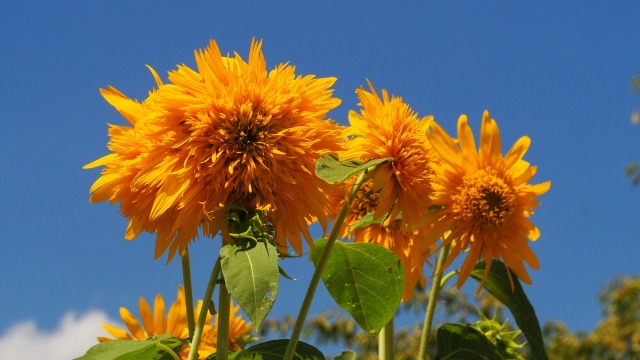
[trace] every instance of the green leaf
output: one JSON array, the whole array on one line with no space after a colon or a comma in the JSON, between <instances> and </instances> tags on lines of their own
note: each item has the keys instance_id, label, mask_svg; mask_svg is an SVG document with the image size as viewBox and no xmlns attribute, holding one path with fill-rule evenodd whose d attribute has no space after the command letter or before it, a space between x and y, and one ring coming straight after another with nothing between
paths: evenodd
<instances>
[{"instance_id":1,"label":"green leaf","mask_svg":"<svg viewBox=\"0 0 640 360\"><path fill-rule=\"evenodd\" d=\"M469 325L463 324L445 323L437 331L437 349L436 360L495 360L504 359L490 340L481 332Z\"/></svg>"},{"instance_id":2,"label":"green leaf","mask_svg":"<svg viewBox=\"0 0 640 360\"><path fill-rule=\"evenodd\" d=\"M514 317L519 328L525 336L532 353L533 358L541 360L547 359L541 329L534 309L527 297L516 275L511 271L511 278L513 279L514 287L512 292L511 284L507 271L509 271L503 263L494 259L483 286L490 293L503 304L508 307ZM485 275L485 262L479 262L475 267L471 274L474 279L481 283Z\"/></svg>"},{"instance_id":3,"label":"green leaf","mask_svg":"<svg viewBox=\"0 0 640 360\"><path fill-rule=\"evenodd\" d=\"M287 274L283 268L279 266L279 271L280 275L281 275L287 279L294 281L298 279L292 277Z\"/></svg>"},{"instance_id":4,"label":"green leaf","mask_svg":"<svg viewBox=\"0 0 640 360\"><path fill-rule=\"evenodd\" d=\"M368 227L374 225L378 225L383 223L387 220L387 216L391 211L378 219L374 219L375 212L370 212L365 215L359 220L355 223L349 227L348 231L351 232L357 229ZM399 211L395 219L396 220L402 219L402 211Z\"/></svg>"},{"instance_id":5,"label":"green leaf","mask_svg":"<svg viewBox=\"0 0 640 360\"><path fill-rule=\"evenodd\" d=\"M374 216L375 212L370 212L365 215L348 229L350 233L351 232L357 229L367 227L373 225L377 225L382 223L386 220L387 216L382 216L378 219L374 219Z\"/></svg>"},{"instance_id":6,"label":"green leaf","mask_svg":"<svg viewBox=\"0 0 640 360\"><path fill-rule=\"evenodd\" d=\"M257 329L271 309L277 297L279 276L278 255L274 246L265 242L261 242L248 247L234 244L223 246L220 252L222 270L228 290L254 324Z\"/></svg>"},{"instance_id":7,"label":"green leaf","mask_svg":"<svg viewBox=\"0 0 640 360\"><path fill-rule=\"evenodd\" d=\"M246 360L250 359L254 360L281 360L284 356L290 339L279 339L264 342L252 346L242 351L236 356L235 360ZM325 358L321 351L314 347L304 342L297 342L293 359L298 360L324 360Z\"/></svg>"},{"instance_id":8,"label":"green leaf","mask_svg":"<svg viewBox=\"0 0 640 360\"><path fill-rule=\"evenodd\" d=\"M394 315L401 301L404 285L404 273L402 264L394 253L379 245L368 243L345 243L336 241L322 274L322 280L331 295L339 306L351 314L355 321L367 332L372 336L376 336ZM327 243L327 239L323 238L315 241L315 249L311 251L312 260L316 266Z\"/></svg>"},{"instance_id":9,"label":"green leaf","mask_svg":"<svg viewBox=\"0 0 640 360\"><path fill-rule=\"evenodd\" d=\"M173 360L174 358L168 351L169 349L175 353L178 353L182 347L188 341L173 337L169 334L157 336L144 340L114 340L100 343L90 348L86 354L75 360L130 360L143 359L166 360Z\"/></svg>"},{"instance_id":10,"label":"green leaf","mask_svg":"<svg viewBox=\"0 0 640 360\"><path fill-rule=\"evenodd\" d=\"M386 158L370 160L364 163L357 161L339 161L336 157L329 155L324 155L317 160L316 165L316 175L322 179L329 183L341 183L359 173L367 169L392 160L394 158Z\"/></svg>"},{"instance_id":11,"label":"green leaf","mask_svg":"<svg viewBox=\"0 0 640 360\"><path fill-rule=\"evenodd\" d=\"M335 360L356 360L357 358L357 354L354 352L350 350L343 350L340 355L335 356L334 359Z\"/></svg>"}]
</instances>

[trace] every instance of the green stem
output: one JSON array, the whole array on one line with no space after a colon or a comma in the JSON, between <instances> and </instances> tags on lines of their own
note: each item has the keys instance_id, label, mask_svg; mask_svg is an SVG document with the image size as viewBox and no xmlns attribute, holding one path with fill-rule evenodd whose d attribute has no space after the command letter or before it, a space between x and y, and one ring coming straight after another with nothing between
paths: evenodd
<instances>
[{"instance_id":1,"label":"green stem","mask_svg":"<svg viewBox=\"0 0 640 360\"><path fill-rule=\"evenodd\" d=\"M188 356L188 360L198 360L198 351L207 315L210 305L212 297L221 268L221 260L219 256L214 266L207 286L198 318L198 321L195 328L190 351Z\"/></svg>"},{"instance_id":2,"label":"green stem","mask_svg":"<svg viewBox=\"0 0 640 360\"><path fill-rule=\"evenodd\" d=\"M336 241L352 202L361 186L366 178L368 171L364 170L352 188L347 201L343 206L339 214L335 220L330 234L323 252L317 264L301 307L285 354L284 360L291 360L295 352L295 349L301 333L309 310L323 271L329 257L329 255Z\"/></svg>"},{"instance_id":3,"label":"green stem","mask_svg":"<svg viewBox=\"0 0 640 360\"><path fill-rule=\"evenodd\" d=\"M171 349L165 345L161 343L155 343L155 346L163 350L170 355L173 359L178 360L180 360L177 354Z\"/></svg>"},{"instance_id":4,"label":"green stem","mask_svg":"<svg viewBox=\"0 0 640 360\"><path fill-rule=\"evenodd\" d=\"M440 284L440 288L444 287L448 280L459 273L459 270L455 270L450 272L441 279Z\"/></svg>"},{"instance_id":5,"label":"green stem","mask_svg":"<svg viewBox=\"0 0 640 360\"><path fill-rule=\"evenodd\" d=\"M428 360L428 346L431 329L439 292L441 289L443 275L442 270L443 265L448 255L450 245L448 244L442 247L436 264L435 273L436 274L432 284L430 295L427 307L425 319L423 327L423 331L421 336L419 356L418 357L419 360Z\"/></svg>"},{"instance_id":6,"label":"green stem","mask_svg":"<svg viewBox=\"0 0 640 360\"><path fill-rule=\"evenodd\" d=\"M383 327L378 337L378 341L379 357L380 360L393 360L394 356L394 318L391 318L389 322Z\"/></svg>"},{"instance_id":7,"label":"green stem","mask_svg":"<svg viewBox=\"0 0 640 360\"><path fill-rule=\"evenodd\" d=\"M189 255L188 248L185 248L181 255L182 262L183 282L184 287L185 291L186 311L188 324L189 333L189 337L192 338L194 334L195 326L193 295L191 276L190 265L190 260Z\"/></svg>"},{"instance_id":8,"label":"green stem","mask_svg":"<svg viewBox=\"0 0 640 360\"><path fill-rule=\"evenodd\" d=\"M221 360L228 360L229 344L229 334L230 300L230 296L223 279L220 285L219 292L219 299L217 319L218 319L217 348L216 355L216 359Z\"/></svg>"}]
</instances>

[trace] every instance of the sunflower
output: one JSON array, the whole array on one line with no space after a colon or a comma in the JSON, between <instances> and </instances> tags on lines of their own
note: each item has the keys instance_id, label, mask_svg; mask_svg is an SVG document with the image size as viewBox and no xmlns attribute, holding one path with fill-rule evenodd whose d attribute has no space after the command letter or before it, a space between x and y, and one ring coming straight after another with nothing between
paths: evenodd
<instances>
[{"instance_id":1,"label":"sunflower","mask_svg":"<svg viewBox=\"0 0 640 360\"><path fill-rule=\"evenodd\" d=\"M526 239L537 240L540 234L539 230L529 219L539 204L537 197L547 192L551 185L550 181L539 184L528 184L538 169L522 159L530 144L529 136L519 138L504 157L502 156L500 134L496 121L485 110L482 121L479 150L477 148L465 114L458 119L458 143L434 122L427 137L442 159L442 164L437 169L437 174L434 178L434 204L442 207L425 218L434 227L429 231L430 242L450 231L444 238L443 244L452 244L445 268L465 249L470 248L458 275L457 286L461 287L470 274L478 259L486 261L486 274L489 270L493 259L500 259L524 282L531 284L531 280L524 266L523 261L536 270L540 266Z\"/></svg>"},{"instance_id":2,"label":"sunflower","mask_svg":"<svg viewBox=\"0 0 640 360\"><path fill-rule=\"evenodd\" d=\"M127 309L123 307L120 308L120 315L128 330L121 329L104 323L103 328L114 338L98 337L99 342L109 341L114 339L127 340L144 340L153 336L166 334L183 339L189 338L189 332L186 312L184 287L179 286L177 297L165 317L165 304L162 296L158 294L155 299L153 310L142 296L139 301L140 316L142 323ZM239 314L240 306L232 304L230 310L229 341L229 351L241 350L239 340L251 331L251 325L246 323ZM217 352L217 314L213 324L211 324L212 317L208 314L206 319L201 342L199 348L199 359L205 359L211 354ZM181 359L187 359L190 347L186 346L179 353ZM195 312L196 319L202 308L202 301L199 300Z\"/></svg>"},{"instance_id":3,"label":"sunflower","mask_svg":"<svg viewBox=\"0 0 640 360\"><path fill-rule=\"evenodd\" d=\"M362 108L359 114L353 110L349 114L349 121L351 125L347 132L350 139L348 149L339 155L341 159L366 161L372 159L391 157L393 161L380 165L373 175L372 189L380 194L373 218L378 219L388 214L388 223L398 218L398 214L402 212L401 222L403 226L408 226L413 229L427 212L430 205L430 196L433 192L430 179L434 172L433 165L437 158L427 140L426 135L429 123L434 120L430 115L421 119L400 97L393 96L390 98L386 90L382 90L382 98L378 95L369 81L370 92L361 88L356 91Z\"/></svg>"},{"instance_id":4,"label":"sunflower","mask_svg":"<svg viewBox=\"0 0 640 360\"><path fill-rule=\"evenodd\" d=\"M367 180L360 188L354 199L345 219L341 234L343 238L353 237L354 242L373 243L381 246L393 252L402 262L404 270L404 288L402 301L407 301L412 295L418 283L423 287L427 284L423 271L424 263L433 250L425 240L426 234L426 229L410 230L398 219L389 222L371 224L365 227L351 228L368 214L376 211L379 201L379 193L373 190L373 180ZM335 211L333 216L337 215L348 197L348 192L355 182L355 178L344 183L344 191L334 193L331 198Z\"/></svg>"},{"instance_id":5,"label":"sunflower","mask_svg":"<svg viewBox=\"0 0 640 360\"><path fill-rule=\"evenodd\" d=\"M237 53L234 58L222 56L213 39L208 48L195 52L197 71L183 64L167 75L170 83L165 84L151 68L158 87L141 103L130 99L112 87L100 91L132 126L110 126L108 148L113 152L89 164L85 168L105 166L100 177L90 189L92 202L109 200L112 204L120 201L121 213L130 221L124 238L131 239L146 231L157 235L155 257L160 257L168 250L168 262L179 251L185 249L201 230L204 235L213 236L225 227L226 206L237 205L249 210L264 211L275 228L275 236L279 246L286 251L288 239L297 253L302 253L302 237L311 242L308 223L318 220L325 226L328 203L324 193L330 185L315 176L315 162L322 155L342 150L342 128L324 116L342 101L333 97L331 87L336 79L296 75L294 66L282 64L267 72L260 41L252 41L248 61L243 60Z\"/></svg>"}]
</instances>

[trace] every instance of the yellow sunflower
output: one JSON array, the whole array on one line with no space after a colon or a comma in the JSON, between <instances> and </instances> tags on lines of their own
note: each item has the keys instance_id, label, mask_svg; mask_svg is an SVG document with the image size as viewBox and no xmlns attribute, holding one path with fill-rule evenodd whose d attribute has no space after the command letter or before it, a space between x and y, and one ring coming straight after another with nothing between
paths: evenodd
<instances>
[{"instance_id":1,"label":"yellow sunflower","mask_svg":"<svg viewBox=\"0 0 640 360\"><path fill-rule=\"evenodd\" d=\"M200 230L207 236L213 236L225 227L224 206L235 204L251 210L265 211L275 230L275 236L280 247L286 249L288 239L297 253L302 253L302 237L311 242L308 223L317 220L326 225L327 200L323 192L331 185L315 177L315 163L319 156L342 150L341 128L324 116L342 102L332 96L335 78L317 78L313 75L297 76L293 66L282 64L267 72L260 42L253 40L247 62L237 54L233 57L223 57L213 39L208 48L195 52L197 71L181 64L175 71L169 72L169 84L163 84L158 75L151 69L158 87L141 103L130 99L111 87L101 91L106 100L130 122L131 126L110 126L108 147L112 153L89 164L85 168L105 166L100 177L90 189L92 202L109 200L112 204L120 201L121 212L130 221L124 238L133 239L144 231L157 234L155 258L169 250L168 260L188 246Z\"/></svg>"},{"instance_id":2,"label":"yellow sunflower","mask_svg":"<svg viewBox=\"0 0 640 360\"><path fill-rule=\"evenodd\" d=\"M165 304L162 296L158 294L155 299L153 310L142 296L139 301L140 318L141 322L127 309L123 307L120 308L120 315L128 330L106 324L102 327L114 338L98 337L99 342L109 341L114 339L127 340L144 340L150 337L169 333L171 336L183 339L189 338L188 322L187 321L185 295L184 289L181 285L178 290L177 298L165 317ZM251 331L251 325L246 323L239 314L240 306L231 304L229 332L229 351L242 350L238 340ZM200 345L198 349L200 359L204 359L211 354L217 352L217 314L213 324L211 324L212 317L208 314L206 320ZM188 359L189 347L185 346L179 354L181 359ZM197 319L202 307L201 299L197 305L194 316Z\"/></svg>"},{"instance_id":3,"label":"yellow sunflower","mask_svg":"<svg viewBox=\"0 0 640 360\"><path fill-rule=\"evenodd\" d=\"M366 215L376 210L379 202L379 192L373 191L373 180L368 180L362 185L353 201L350 209L345 219L341 234L344 239L353 236L354 242L373 243L382 246L396 254L402 263L404 270L404 288L402 301L408 301L419 282L423 288L426 284L423 267L427 258L433 250L425 240L426 228L410 231L398 218L388 223L375 224L350 230L348 230ZM351 179L345 183L344 192L336 192L331 198L335 210L334 217L339 212L348 197L348 192L356 179Z\"/></svg>"},{"instance_id":4,"label":"yellow sunflower","mask_svg":"<svg viewBox=\"0 0 640 360\"><path fill-rule=\"evenodd\" d=\"M350 128L346 131L350 139L348 149L339 155L341 159L366 161L372 159L392 157L392 161L378 167L373 176L373 190L380 194L373 218L378 219L389 213L388 222L395 220L402 211L401 223L413 229L427 212L430 205L430 196L433 192L430 179L434 172L433 163L437 158L427 140L426 135L429 123L434 120L430 115L421 119L400 97L393 96L390 98L386 90L382 90L382 98L378 95L369 81L370 92L361 88L356 91L362 108L359 114L353 110L349 114Z\"/></svg>"},{"instance_id":5,"label":"yellow sunflower","mask_svg":"<svg viewBox=\"0 0 640 360\"><path fill-rule=\"evenodd\" d=\"M444 239L444 244L451 243L450 253L445 268L465 249L470 248L458 275L457 286L461 287L479 259L485 261L487 274L493 259L500 259L523 281L530 284L531 280L524 266L523 261L536 270L539 266L538 259L529 246L527 239L534 241L540 236L539 230L529 219L539 204L537 197L547 192L551 185L550 181L539 184L528 184L538 169L522 159L530 144L530 138L525 136L516 141L506 155L502 157L500 133L496 121L485 111L482 119L479 149L477 148L465 114L460 117L458 123L458 141L453 140L438 124L433 123L428 136L431 143L443 160L434 179L434 204L442 207L428 216L425 220L434 224L429 233L430 242L452 230Z\"/></svg>"}]
</instances>

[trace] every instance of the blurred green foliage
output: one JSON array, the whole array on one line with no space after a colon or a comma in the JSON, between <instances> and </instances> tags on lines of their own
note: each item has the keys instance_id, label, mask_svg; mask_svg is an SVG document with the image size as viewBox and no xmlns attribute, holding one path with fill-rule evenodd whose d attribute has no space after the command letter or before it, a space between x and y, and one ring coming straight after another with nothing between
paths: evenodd
<instances>
[{"instance_id":1,"label":"blurred green foliage","mask_svg":"<svg viewBox=\"0 0 640 360\"><path fill-rule=\"evenodd\" d=\"M547 321L543 328L544 341L549 359L596 360L640 360L640 277L620 276L611 280L596 297L602 306L602 319L592 331L570 331L565 324L558 320ZM348 314L338 310L324 312L313 317L306 324L304 336L320 345L325 344L339 345L358 353L358 359L369 360L377 359L377 338L371 338L366 332L362 331ZM449 322L472 323L482 320L482 315L504 325L504 331L518 330L503 324L510 315L507 310L489 294L483 291L479 296L472 298L452 287L442 289L439 299L439 322ZM402 304L399 310L402 316L415 316L416 322L396 330L395 359L409 360L417 358L424 310L428 296L424 290L418 290L410 300ZM260 336L287 336L296 320L289 316L282 319L267 319L261 329ZM435 355L436 337L434 328L430 353ZM530 358L526 344L520 353L526 360ZM525 338L521 337L514 341L523 342Z\"/></svg>"},{"instance_id":2,"label":"blurred green foliage","mask_svg":"<svg viewBox=\"0 0 640 360\"><path fill-rule=\"evenodd\" d=\"M593 331L587 332L570 332L562 322L548 322L543 329L545 336L549 357L553 359L565 359L588 360L602 359L606 360L622 359L626 360L640 359L640 277L619 276L613 279L598 295L598 300L602 304L603 320L598 323Z\"/></svg>"}]
</instances>

